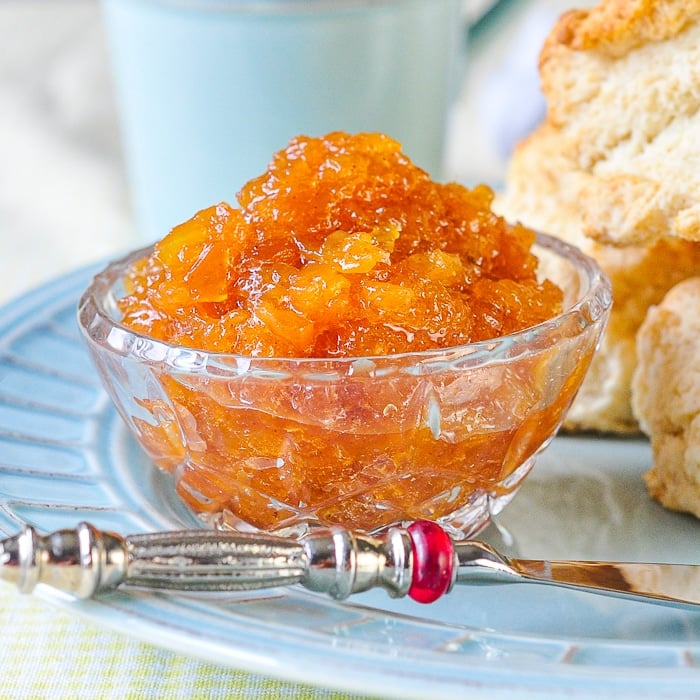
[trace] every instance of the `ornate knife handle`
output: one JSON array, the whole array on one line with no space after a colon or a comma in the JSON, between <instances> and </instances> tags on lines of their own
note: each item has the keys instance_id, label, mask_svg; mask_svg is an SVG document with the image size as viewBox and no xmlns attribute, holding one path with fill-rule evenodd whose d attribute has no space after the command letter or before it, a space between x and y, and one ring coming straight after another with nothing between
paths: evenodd
<instances>
[{"instance_id":1,"label":"ornate knife handle","mask_svg":"<svg viewBox=\"0 0 700 700\"><path fill-rule=\"evenodd\" d=\"M80 523L75 530L62 530L40 537L32 527L24 527L18 535L0 541L0 578L14 582L22 592L31 592L39 582L83 598L121 586L192 591L227 591L256 589L300 583L311 590L325 592L338 599L375 587L383 587L394 597L412 594L412 569L414 541L408 530L393 528L380 538L352 533L340 527L316 531L299 540L264 535L202 530L140 534L123 537L114 533L100 531L86 523ZM444 592L453 584L453 570L449 568L450 581L440 581ZM434 526L451 548L450 539L438 526Z\"/></svg>"}]
</instances>

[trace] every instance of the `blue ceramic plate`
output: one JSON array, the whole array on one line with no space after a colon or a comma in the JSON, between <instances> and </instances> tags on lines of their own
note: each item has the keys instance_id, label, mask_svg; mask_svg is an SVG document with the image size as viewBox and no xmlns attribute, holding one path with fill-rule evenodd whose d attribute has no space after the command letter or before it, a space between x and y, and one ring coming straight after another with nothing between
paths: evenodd
<instances>
[{"instance_id":1,"label":"blue ceramic plate","mask_svg":"<svg viewBox=\"0 0 700 700\"><path fill-rule=\"evenodd\" d=\"M225 665L290 680L376 696L411 698L440 697L500 698L525 697L566 698L675 698L696 695L700 686L700 614L526 584L510 584L491 587L461 587L431 607L390 599L381 591L341 604L297 588L207 597L113 593L98 600L79 603L44 588L37 595L100 624L154 644ZM81 520L122 533L199 525L179 502L170 483L147 460L125 430L107 398L86 353L75 323L75 304L91 273L82 270L40 288L0 311L0 531L9 535L24 521L44 531L73 526ZM515 534L522 556L700 562L698 521L668 512L649 500L640 476L650 465L649 447L643 440L558 437L542 456L525 486L502 517L502 524Z\"/></svg>"}]
</instances>

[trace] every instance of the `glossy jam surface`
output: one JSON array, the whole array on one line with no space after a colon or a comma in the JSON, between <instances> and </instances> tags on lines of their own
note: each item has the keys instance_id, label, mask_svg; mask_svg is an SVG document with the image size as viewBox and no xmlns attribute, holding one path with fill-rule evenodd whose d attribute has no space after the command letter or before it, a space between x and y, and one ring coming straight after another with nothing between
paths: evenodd
<instances>
[{"instance_id":1,"label":"glossy jam surface","mask_svg":"<svg viewBox=\"0 0 700 700\"><path fill-rule=\"evenodd\" d=\"M492 191L483 185L471 190L456 184L436 184L401 152L399 144L380 134L350 135L338 132L322 138L297 138L275 155L267 172L247 184L238 195L239 208L222 203L205 210L175 229L132 271L122 308L125 323L136 331L181 345L212 351L269 357L326 357L384 355L459 345L511 333L553 317L560 310L561 293L553 284L536 279L537 260L530 250L536 234L520 226L511 226L491 211Z\"/></svg>"},{"instance_id":2,"label":"glossy jam surface","mask_svg":"<svg viewBox=\"0 0 700 700\"><path fill-rule=\"evenodd\" d=\"M554 284L537 280L532 231L509 224L491 212L492 191L437 184L403 155L398 144L385 136L336 134L318 139L298 138L275 156L267 172L241 189L238 208L223 203L201 212L159 242L149 257L132 262L121 275L126 291L118 301L124 325L143 335L206 352L206 367L160 361L158 351L147 362L105 359L103 371L119 404L131 391L133 397L122 411L142 445L158 466L172 473L182 500L205 519L222 515L233 526L301 532L308 526L339 524L369 532L420 518L448 522L453 533L467 535L482 527L491 501L511 494L528 470L532 456L555 431L581 380L598 336L579 322L534 333L532 350L524 342L496 358L473 359L470 351L405 355L504 335L557 316L563 295ZM435 583L417 581L417 595ZM560 337L571 337L560 352Z\"/></svg>"}]
</instances>

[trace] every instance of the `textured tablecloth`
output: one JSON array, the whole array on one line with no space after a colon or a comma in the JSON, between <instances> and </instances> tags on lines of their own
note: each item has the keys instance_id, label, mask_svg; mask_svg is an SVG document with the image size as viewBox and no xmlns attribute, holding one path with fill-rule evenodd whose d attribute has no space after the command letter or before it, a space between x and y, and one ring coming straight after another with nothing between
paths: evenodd
<instances>
[{"instance_id":1,"label":"textured tablecloth","mask_svg":"<svg viewBox=\"0 0 700 700\"><path fill-rule=\"evenodd\" d=\"M1 0L0 5L0 241L0 303L8 303L12 297L55 276L102 257L133 247L138 243L130 224L117 129L98 8L91 0ZM0 584L0 698L323 698L348 696L228 669L142 643L93 625L33 596L23 596L6 584ZM480 162L479 177L491 181L501 176L505 153L487 149L487 140L473 138L478 114L470 108L469 93L458 109L450 165L467 179L475 176L468 166ZM500 59L498 53L485 54L484 66L487 71ZM528 30L531 41L540 40L532 30Z\"/></svg>"},{"instance_id":2,"label":"textured tablecloth","mask_svg":"<svg viewBox=\"0 0 700 700\"><path fill-rule=\"evenodd\" d=\"M2 630L0 649L0 697L31 700L65 698L132 700L144 698L182 699L213 698L250 698L263 700L294 699L348 698L353 696L279 681L206 663L135 641L86 622L34 597L17 594L7 586L0 588L0 623Z\"/></svg>"}]
</instances>

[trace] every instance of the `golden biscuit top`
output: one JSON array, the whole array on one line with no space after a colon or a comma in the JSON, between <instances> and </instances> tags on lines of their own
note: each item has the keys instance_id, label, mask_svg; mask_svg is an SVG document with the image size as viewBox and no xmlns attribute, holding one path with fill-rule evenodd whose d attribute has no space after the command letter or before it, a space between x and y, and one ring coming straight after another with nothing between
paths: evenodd
<instances>
[{"instance_id":1,"label":"golden biscuit top","mask_svg":"<svg viewBox=\"0 0 700 700\"><path fill-rule=\"evenodd\" d=\"M689 25L700 20L700 0L604 0L596 6L585 10L573 10L564 14L555 25L544 45L541 57L541 65L546 62L563 47L578 51L597 51L609 57L620 57L643 44L667 40L679 34Z\"/></svg>"}]
</instances>

